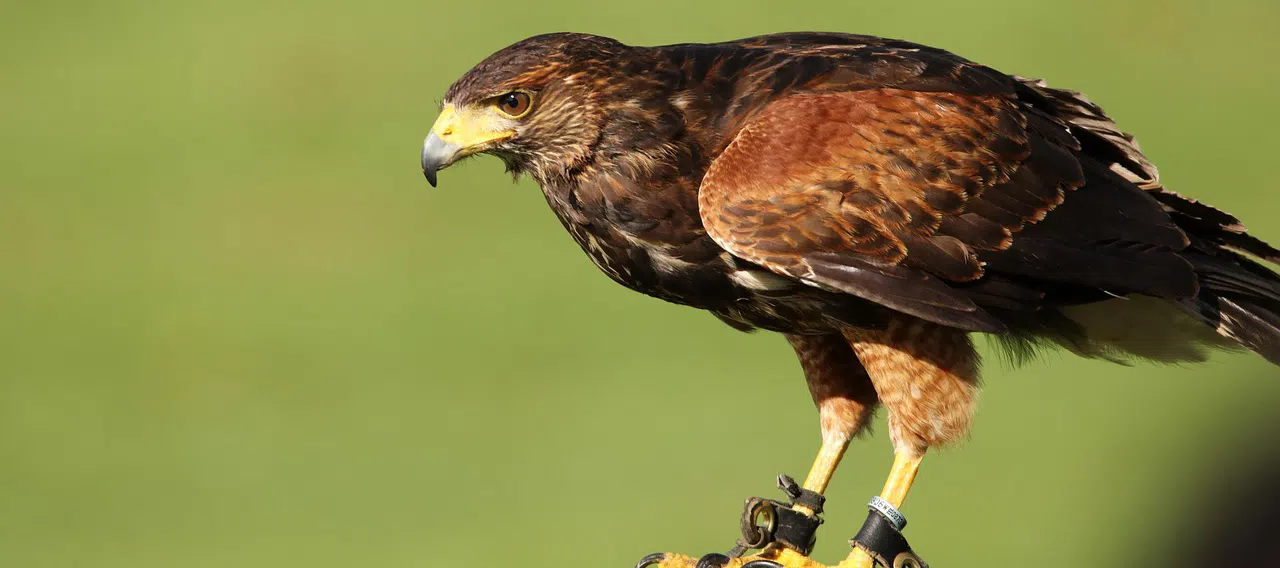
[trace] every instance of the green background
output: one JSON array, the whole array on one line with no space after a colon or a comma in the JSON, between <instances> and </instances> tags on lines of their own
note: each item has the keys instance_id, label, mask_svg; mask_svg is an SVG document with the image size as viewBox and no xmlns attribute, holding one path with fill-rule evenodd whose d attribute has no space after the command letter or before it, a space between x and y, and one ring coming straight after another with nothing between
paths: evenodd
<instances>
[{"instance_id":1,"label":"green background","mask_svg":"<svg viewBox=\"0 0 1280 568\"><path fill-rule=\"evenodd\" d=\"M600 33L637 45L722 40L775 31L820 29L892 36L937 45L1001 69L1085 91L1139 138L1171 187L1242 215L1257 235L1280 241L1280 200L1276 199L1280 5L1270 1L906 2L460 2L373 0L357 2L71 0L7 5L0 22L0 564L7 567L420 566L629 566L645 553L666 549L696 554L729 548L744 497L776 494L771 479L780 471L802 477L817 446L817 420L790 349L779 336L735 332L707 315L630 293L599 274L558 225L531 181L512 182L488 157L443 172L438 191L421 179L417 154L446 86L483 56L531 34L565 30ZM1279 447L1272 410L1280 401L1280 372L1250 354L1222 355L1198 367L1118 366L1051 354L1013 371L991 357L973 438L960 449L930 455L906 509L913 543L936 566L1117 566L1177 555L1194 504L1260 451ZM840 559L892 460L881 416L876 435L855 444L833 486L817 557Z\"/></svg>"}]
</instances>

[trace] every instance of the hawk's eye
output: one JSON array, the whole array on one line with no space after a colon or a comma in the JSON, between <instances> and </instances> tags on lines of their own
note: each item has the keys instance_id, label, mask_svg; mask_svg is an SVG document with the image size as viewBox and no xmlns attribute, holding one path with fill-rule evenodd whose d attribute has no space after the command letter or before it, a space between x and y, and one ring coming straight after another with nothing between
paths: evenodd
<instances>
[{"instance_id":1,"label":"hawk's eye","mask_svg":"<svg viewBox=\"0 0 1280 568\"><path fill-rule=\"evenodd\" d=\"M497 103L498 107L503 113L513 117L520 117L527 113L531 105L531 98L527 93L519 92L512 92L499 97Z\"/></svg>"}]
</instances>

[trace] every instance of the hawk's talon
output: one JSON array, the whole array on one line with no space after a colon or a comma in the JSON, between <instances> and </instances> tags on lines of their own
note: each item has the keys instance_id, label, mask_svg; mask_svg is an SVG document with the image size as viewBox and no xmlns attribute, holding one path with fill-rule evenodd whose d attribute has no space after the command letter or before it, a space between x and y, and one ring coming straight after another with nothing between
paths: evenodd
<instances>
[{"instance_id":1,"label":"hawk's talon","mask_svg":"<svg viewBox=\"0 0 1280 568\"><path fill-rule=\"evenodd\" d=\"M709 553L698 560L695 568L722 568L727 565L731 561L730 557L724 554L716 553Z\"/></svg>"},{"instance_id":2,"label":"hawk's talon","mask_svg":"<svg viewBox=\"0 0 1280 568\"><path fill-rule=\"evenodd\" d=\"M634 568L647 568L652 565L657 565L661 566L668 557L668 553L660 552L647 555L640 560L635 566Z\"/></svg>"},{"instance_id":3,"label":"hawk's talon","mask_svg":"<svg viewBox=\"0 0 1280 568\"><path fill-rule=\"evenodd\" d=\"M708 554L696 559L687 555L672 553L650 555L645 557L638 566L645 568L829 568L821 564L793 549L779 546L772 546L756 555L743 558L735 558L716 553Z\"/></svg>"}]
</instances>

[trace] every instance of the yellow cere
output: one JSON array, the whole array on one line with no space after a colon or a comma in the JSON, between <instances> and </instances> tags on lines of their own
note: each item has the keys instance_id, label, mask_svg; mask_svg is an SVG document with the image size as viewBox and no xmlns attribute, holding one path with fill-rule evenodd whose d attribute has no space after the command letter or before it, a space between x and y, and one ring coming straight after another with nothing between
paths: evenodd
<instances>
[{"instance_id":1,"label":"yellow cere","mask_svg":"<svg viewBox=\"0 0 1280 568\"><path fill-rule=\"evenodd\" d=\"M515 135L515 130L510 128L510 122L498 116L493 108L458 107L449 103L443 108L432 129L435 134L445 142L462 147L464 155L470 149L477 149L490 143L506 139Z\"/></svg>"}]
</instances>

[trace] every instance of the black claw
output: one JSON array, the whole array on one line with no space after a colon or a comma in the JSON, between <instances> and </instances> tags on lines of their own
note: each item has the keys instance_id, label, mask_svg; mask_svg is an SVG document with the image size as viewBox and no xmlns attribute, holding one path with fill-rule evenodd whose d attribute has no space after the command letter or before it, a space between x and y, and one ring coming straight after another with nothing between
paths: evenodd
<instances>
[{"instance_id":1,"label":"black claw","mask_svg":"<svg viewBox=\"0 0 1280 568\"><path fill-rule=\"evenodd\" d=\"M726 555L717 553L710 553L699 559L695 568L721 568L730 562L730 557Z\"/></svg>"},{"instance_id":2,"label":"black claw","mask_svg":"<svg viewBox=\"0 0 1280 568\"><path fill-rule=\"evenodd\" d=\"M642 558L635 566L635 568L646 568L651 565L660 564L667 559L667 553L658 553L650 554Z\"/></svg>"},{"instance_id":3,"label":"black claw","mask_svg":"<svg viewBox=\"0 0 1280 568\"><path fill-rule=\"evenodd\" d=\"M741 568L784 568L781 564L769 560L757 559L758 560L753 560L744 564Z\"/></svg>"}]
</instances>

